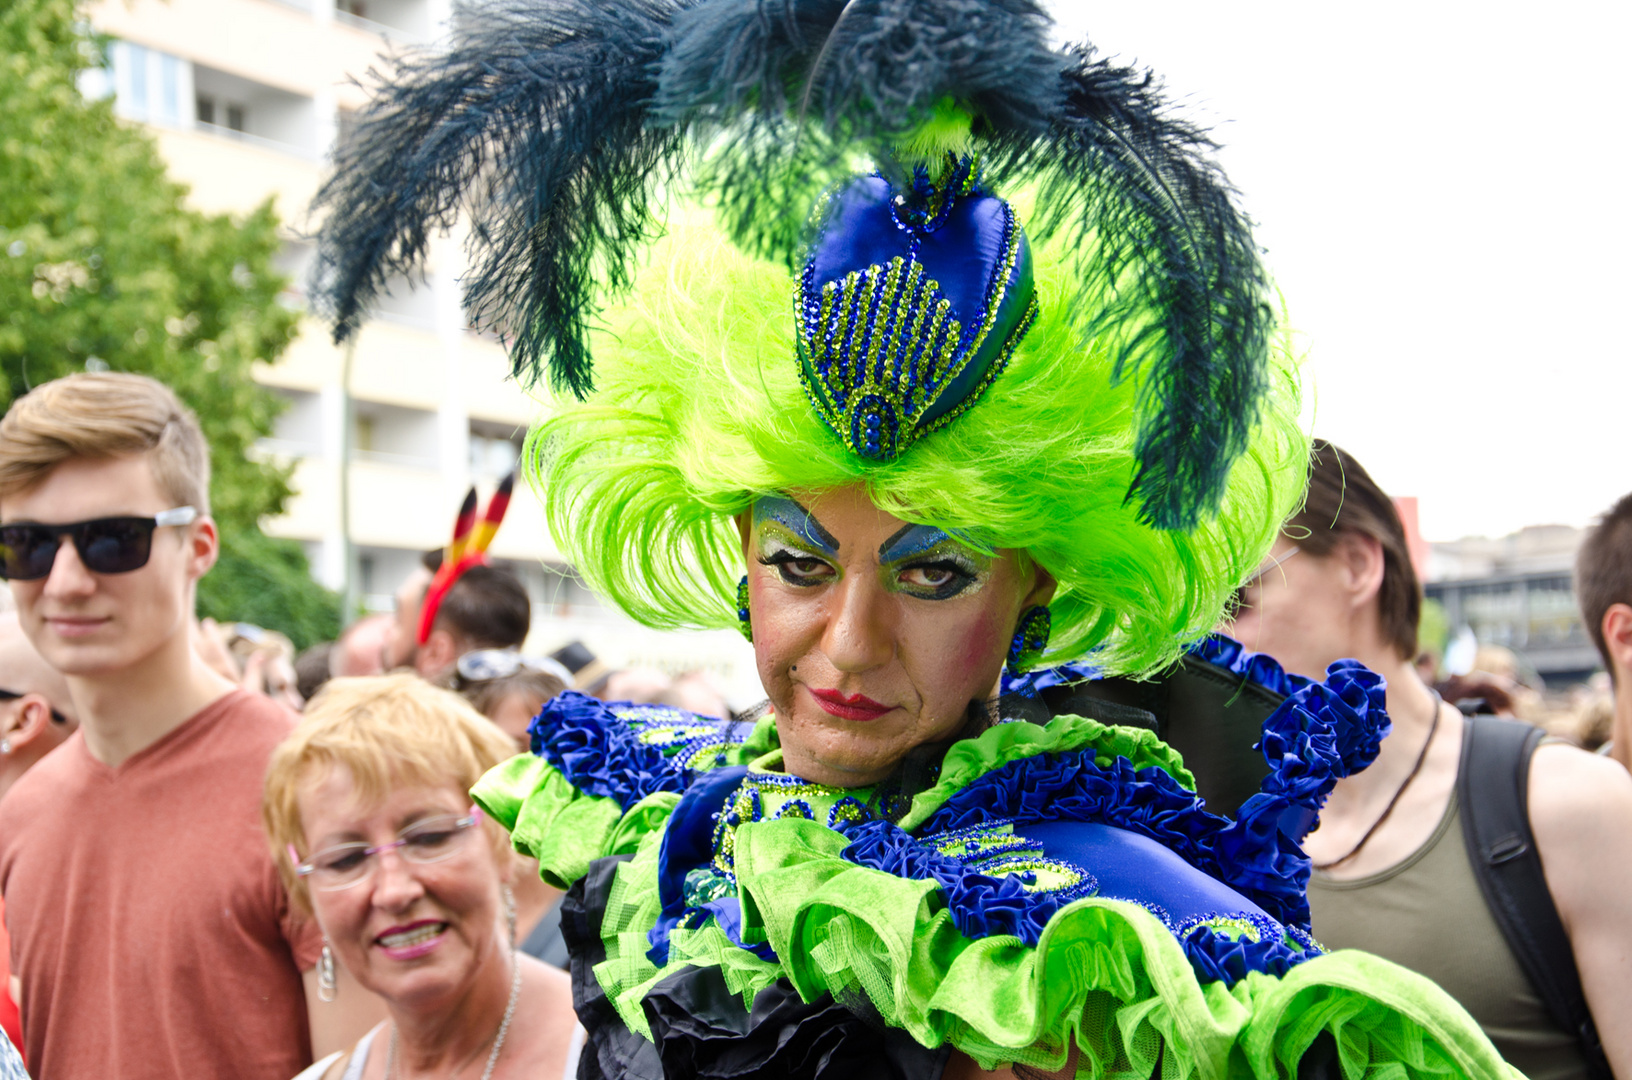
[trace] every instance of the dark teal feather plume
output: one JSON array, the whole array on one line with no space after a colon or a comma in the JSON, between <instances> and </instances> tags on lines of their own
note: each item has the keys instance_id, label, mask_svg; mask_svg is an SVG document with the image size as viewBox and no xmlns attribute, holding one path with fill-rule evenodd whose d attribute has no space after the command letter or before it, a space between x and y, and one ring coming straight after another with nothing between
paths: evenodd
<instances>
[{"instance_id":1,"label":"dark teal feather plume","mask_svg":"<svg viewBox=\"0 0 1632 1080\"><path fill-rule=\"evenodd\" d=\"M710 194L729 233L748 250L794 265L814 199L849 171L858 152L891 169L891 148L947 98L976 116L974 133L992 186L1032 184L1042 193L1028 231L1078 249L1082 334L1118 343L1120 376L1140 379L1137 473L1129 493L1147 522L1184 529L1217 506L1231 465L1244 450L1267 382L1267 351L1273 320L1257 248L1204 132L1170 113L1149 75L1096 58L1090 46L1062 51L1049 46L1047 13L1033 0L502 0L459 8L450 50L399 57L318 199L324 213L317 287L344 338L389 278L419 265L430 237L466 211L474 228L464 300L472 317L506 337L518 379L534 380L547 370L556 385L582 395L593 385L586 334L602 304L629 286L631 261L662 225L650 216L654 187L681 174Z\"/></svg>"}]
</instances>

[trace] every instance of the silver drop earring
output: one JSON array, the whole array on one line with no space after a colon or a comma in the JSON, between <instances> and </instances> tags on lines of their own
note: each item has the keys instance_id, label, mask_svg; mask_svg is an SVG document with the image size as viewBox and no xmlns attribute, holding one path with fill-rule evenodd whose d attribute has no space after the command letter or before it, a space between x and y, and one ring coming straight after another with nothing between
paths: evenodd
<instances>
[{"instance_id":1,"label":"silver drop earring","mask_svg":"<svg viewBox=\"0 0 1632 1080\"><path fill-rule=\"evenodd\" d=\"M517 910L513 892L508 884L503 884L502 893L508 929L509 940L512 951L516 948Z\"/></svg>"},{"instance_id":2,"label":"silver drop earring","mask_svg":"<svg viewBox=\"0 0 1632 1080\"><path fill-rule=\"evenodd\" d=\"M329 943L325 941L317 964L318 980L318 994L319 1000L326 1003L335 1001L337 994L337 987L335 963Z\"/></svg>"}]
</instances>

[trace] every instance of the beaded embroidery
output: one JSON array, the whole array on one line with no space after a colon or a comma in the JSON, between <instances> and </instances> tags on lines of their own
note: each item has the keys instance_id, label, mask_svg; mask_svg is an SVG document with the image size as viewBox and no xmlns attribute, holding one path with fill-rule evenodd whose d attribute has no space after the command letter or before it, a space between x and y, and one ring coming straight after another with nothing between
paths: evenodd
<instances>
[{"instance_id":1,"label":"beaded embroidery","mask_svg":"<svg viewBox=\"0 0 1632 1080\"><path fill-rule=\"evenodd\" d=\"M1098 887L1097 879L1088 869L1067 860L1047 857L1041 844L1014 834L1014 822L1007 820L999 820L925 837L923 843L981 873L994 877L1012 876L1031 894L1046 893L1063 902L1096 894Z\"/></svg>"},{"instance_id":2,"label":"beaded embroidery","mask_svg":"<svg viewBox=\"0 0 1632 1080\"><path fill-rule=\"evenodd\" d=\"M894 785L868 789L847 789L817 784L782 773L750 772L718 813L713 838L712 871L733 884L736 829L745 823L769 820L796 819L816 821L836 830L845 824L902 816L910 803Z\"/></svg>"},{"instance_id":3,"label":"beaded embroidery","mask_svg":"<svg viewBox=\"0 0 1632 1080\"><path fill-rule=\"evenodd\" d=\"M1009 205L981 191L973 161L950 160L947 175L933 184L923 166L915 171L911 193L892 196L888 217L907 238L906 251L883 262L855 268L839 279L817 284L815 251L806 261L797 298L799 373L805 391L822 420L854 453L872 460L891 461L917 439L947 424L971 406L1002 371L1038 313L1032 286L1029 247ZM973 198L999 202L1001 224L998 251L976 311L957 311L920 258L924 236L942 227L959 201ZM831 193L818 202L818 220L826 217L836 200ZM1008 314L998 339L987 341L1004 313Z\"/></svg>"}]
</instances>

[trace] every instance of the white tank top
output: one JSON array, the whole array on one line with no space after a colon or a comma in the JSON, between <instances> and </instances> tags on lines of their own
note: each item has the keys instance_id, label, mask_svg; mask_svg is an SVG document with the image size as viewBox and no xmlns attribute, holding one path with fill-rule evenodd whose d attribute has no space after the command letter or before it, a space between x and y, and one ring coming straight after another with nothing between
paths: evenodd
<instances>
[{"instance_id":1,"label":"white tank top","mask_svg":"<svg viewBox=\"0 0 1632 1080\"><path fill-rule=\"evenodd\" d=\"M361 1080L375 1038L387 1025L383 1022L362 1037L354 1046L346 1069L340 1080ZM562 1074L562 1080L574 1080L577 1074L578 1061L588 1034L580 1024L575 1024ZM343 1055L337 1051L318 1061L296 1076L293 1080L319 1080Z\"/></svg>"}]
</instances>

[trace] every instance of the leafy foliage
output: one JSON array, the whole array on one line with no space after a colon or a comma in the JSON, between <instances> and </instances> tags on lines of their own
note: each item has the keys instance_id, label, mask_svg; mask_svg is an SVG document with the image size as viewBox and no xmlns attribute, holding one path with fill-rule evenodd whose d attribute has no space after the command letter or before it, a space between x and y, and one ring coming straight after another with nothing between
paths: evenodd
<instances>
[{"instance_id":1,"label":"leafy foliage","mask_svg":"<svg viewBox=\"0 0 1632 1080\"><path fill-rule=\"evenodd\" d=\"M297 545L277 543L259 534L259 518L280 512L290 494L289 471L251 453L255 441L270 432L281 401L250 378L253 363L276 359L296 331L299 316L277 303L284 282L272 265L280 244L270 200L242 220L196 212L183 204L186 188L170 179L151 137L114 116L111 101L87 102L76 85L80 72L103 63L103 47L77 20L74 0L12 0L0 6L0 263L0 408L42 382L91 367L144 373L169 385L196 412L212 448L212 508L230 543L201 592L212 615L247 620L251 609L286 613L292 624L268 613L266 624L303 641L315 605L334 602L307 574Z\"/></svg>"},{"instance_id":2,"label":"leafy foliage","mask_svg":"<svg viewBox=\"0 0 1632 1080\"><path fill-rule=\"evenodd\" d=\"M170 180L150 137L114 117L110 101L88 102L78 93L76 75L100 60L100 47L76 24L73 0L16 0L0 12L0 231L0 405L46 380L100 365L152 375L173 388L198 414L211 443L216 516L234 525L252 526L261 515L278 512L289 493L286 474L245 453L271 426L279 400L250 379L251 364L276 357L293 335L299 316L276 303L283 281L271 267L279 242L270 203L240 222L190 211L182 202L186 189Z\"/></svg>"},{"instance_id":3,"label":"leafy foliage","mask_svg":"<svg viewBox=\"0 0 1632 1080\"><path fill-rule=\"evenodd\" d=\"M340 598L313 582L303 548L295 541L268 537L257 529L223 528L221 535L222 545L217 564L198 584L197 615L212 617L221 622L243 621L284 632L299 651L315 643L336 639L340 628Z\"/></svg>"}]
</instances>

